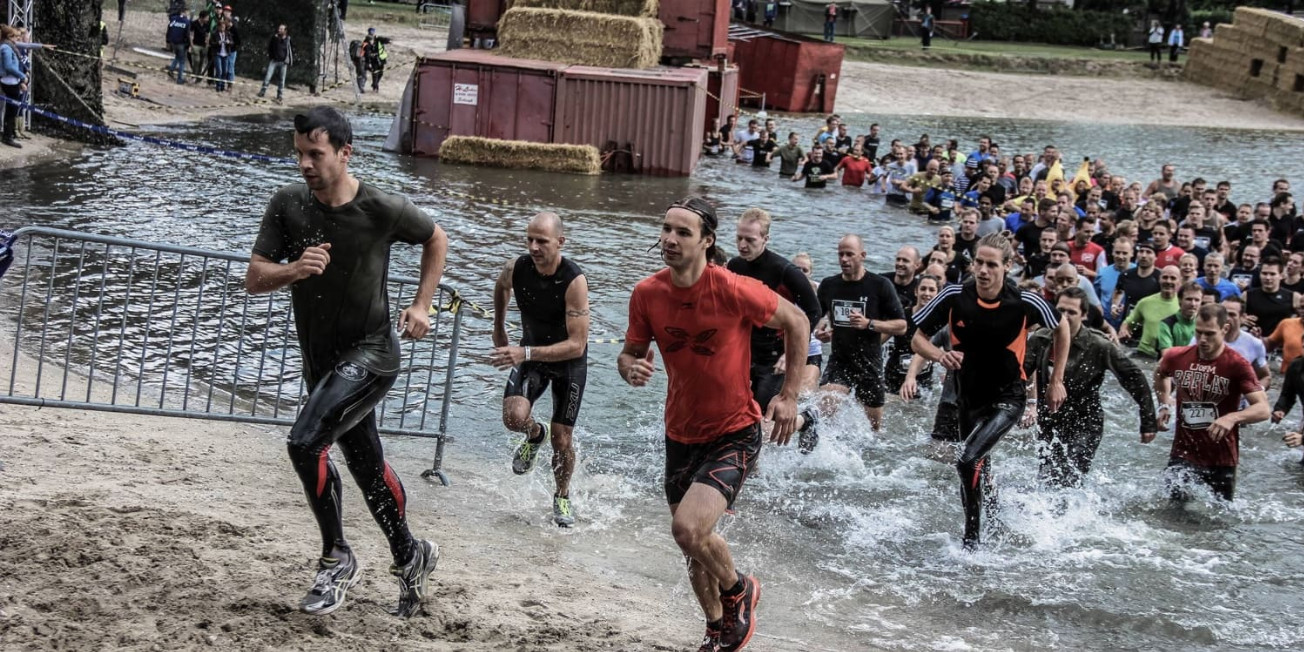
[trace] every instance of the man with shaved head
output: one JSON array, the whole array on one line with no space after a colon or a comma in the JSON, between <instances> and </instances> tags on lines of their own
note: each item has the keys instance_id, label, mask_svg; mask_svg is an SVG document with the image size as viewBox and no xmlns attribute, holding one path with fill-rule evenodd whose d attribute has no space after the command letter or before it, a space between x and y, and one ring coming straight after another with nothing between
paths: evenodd
<instances>
[{"instance_id":1,"label":"man with shaved head","mask_svg":"<svg viewBox=\"0 0 1304 652\"><path fill-rule=\"evenodd\" d=\"M1119 332L1120 339L1127 340L1135 329L1140 328L1141 333L1137 347L1137 354L1156 360L1161 352L1158 346L1159 336L1165 320L1178 313L1180 308L1177 294L1180 284L1180 270L1171 264L1160 271L1159 280L1160 292L1141 299L1128 316Z\"/></svg>"},{"instance_id":2,"label":"man with shaved head","mask_svg":"<svg viewBox=\"0 0 1304 652\"><path fill-rule=\"evenodd\" d=\"M860 236L850 234L843 237L838 243L838 259L841 273L827 278L820 283L818 295L824 318L816 332L818 338L833 345L828 364L821 382L821 388L835 395L845 395L853 393L864 409L873 429L880 429L885 393L882 348L882 336L897 336L906 334L906 317L893 285L888 279L864 270L865 249Z\"/></svg>"},{"instance_id":3,"label":"man with shaved head","mask_svg":"<svg viewBox=\"0 0 1304 652\"><path fill-rule=\"evenodd\" d=\"M553 472L556 484L553 506L554 522L560 527L573 527L574 517L569 498L569 485L575 463L572 436L586 383L589 312L587 279L578 266L560 254L566 240L560 216L546 211L535 216L526 228L528 253L507 262L495 283L492 363L501 370L512 369L503 398L503 423L508 429L525 435L513 456L512 470L519 475L530 472L543 442L551 434ZM506 328L506 309L513 294L521 316L522 334L519 346L510 346ZM551 384L552 412L549 426L534 420L531 414L533 404Z\"/></svg>"}]
</instances>

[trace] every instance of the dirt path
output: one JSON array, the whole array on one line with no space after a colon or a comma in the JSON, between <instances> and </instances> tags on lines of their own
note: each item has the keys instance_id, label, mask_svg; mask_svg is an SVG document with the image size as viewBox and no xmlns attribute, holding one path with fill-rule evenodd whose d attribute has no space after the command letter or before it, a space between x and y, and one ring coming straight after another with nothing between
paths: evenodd
<instances>
[{"instance_id":1,"label":"dirt path","mask_svg":"<svg viewBox=\"0 0 1304 652\"><path fill-rule=\"evenodd\" d=\"M1235 99L1215 89L1186 82L1172 82L1143 79L1006 74L847 61L843 65L836 106L838 111L875 113L1050 120L1077 122L1287 130L1304 130L1304 118L1279 113L1258 102Z\"/></svg>"}]
</instances>

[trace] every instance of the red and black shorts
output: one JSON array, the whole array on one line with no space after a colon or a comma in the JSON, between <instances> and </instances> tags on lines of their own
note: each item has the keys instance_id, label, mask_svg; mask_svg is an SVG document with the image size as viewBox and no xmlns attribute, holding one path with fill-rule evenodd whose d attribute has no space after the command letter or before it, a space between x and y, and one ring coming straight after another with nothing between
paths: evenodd
<instances>
[{"instance_id":1,"label":"red and black shorts","mask_svg":"<svg viewBox=\"0 0 1304 652\"><path fill-rule=\"evenodd\" d=\"M748 475L754 470L763 442L760 422L701 444L685 444L666 438L666 459L664 487L668 504L673 506L681 502L692 484L699 483L712 487L723 495L731 509Z\"/></svg>"}]
</instances>

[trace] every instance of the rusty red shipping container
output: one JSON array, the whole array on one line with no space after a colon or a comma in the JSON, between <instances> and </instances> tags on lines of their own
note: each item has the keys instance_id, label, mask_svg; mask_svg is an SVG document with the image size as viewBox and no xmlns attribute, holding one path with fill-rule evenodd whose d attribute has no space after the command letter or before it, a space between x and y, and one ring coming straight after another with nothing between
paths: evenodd
<instances>
[{"instance_id":1,"label":"rusty red shipping container","mask_svg":"<svg viewBox=\"0 0 1304 652\"><path fill-rule=\"evenodd\" d=\"M845 46L789 33L754 29L749 29L743 37L731 36L735 60L741 70L740 86L750 92L765 93L766 108L790 112L808 112L829 113L833 111Z\"/></svg>"},{"instance_id":2,"label":"rusty red shipping container","mask_svg":"<svg viewBox=\"0 0 1304 652\"><path fill-rule=\"evenodd\" d=\"M571 66L563 73L564 81L557 89L557 125L554 142L593 145L604 151L614 144L617 152L629 152L633 172L656 176L687 176L693 171L701 152L702 129L705 123L707 70L699 68L656 68L641 70Z\"/></svg>"},{"instance_id":3,"label":"rusty red shipping container","mask_svg":"<svg viewBox=\"0 0 1304 652\"><path fill-rule=\"evenodd\" d=\"M725 123L725 118L736 111L739 98L739 70L737 66L727 66L722 73L718 66L708 69L708 91L706 117L708 126L712 118L718 118L721 124Z\"/></svg>"},{"instance_id":4,"label":"rusty red shipping container","mask_svg":"<svg viewBox=\"0 0 1304 652\"><path fill-rule=\"evenodd\" d=\"M730 0L660 0L658 16L665 27L663 39L663 57L686 61L701 59L709 60L727 54L730 17Z\"/></svg>"},{"instance_id":5,"label":"rusty red shipping container","mask_svg":"<svg viewBox=\"0 0 1304 652\"><path fill-rule=\"evenodd\" d=\"M556 89L566 64L500 57L485 50L460 49L423 58L418 62L413 91L411 153L420 156L437 156L441 144L450 135L472 136L538 142L553 142Z\"/></svg>"},{"instance_id":6,"label":"rusty red shipping container","mask_svg":"<svg viewBox=\"0 0 1304 652\"><path fill-rule=\"evenodd\" d=\"M699 157L706 112L707 71L703 68L608 69L502 57L483 50L453 50L418 61L411 108L412 122L410 152L419 156L438 156L439 147L450 134L547 143L591 144L606 152L615 152L611 159L627 162L628 171L659 176L689 176Z\"/></svg>"}]
</instances>

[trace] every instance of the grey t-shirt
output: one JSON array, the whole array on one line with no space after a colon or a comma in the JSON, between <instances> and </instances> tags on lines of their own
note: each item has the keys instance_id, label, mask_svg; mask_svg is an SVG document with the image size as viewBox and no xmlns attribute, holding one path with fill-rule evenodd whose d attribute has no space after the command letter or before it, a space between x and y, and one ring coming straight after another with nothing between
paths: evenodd
<instances>
[{"instance_id":1,"label":"grey t-shirt","mask_svg":"<svg viewBox=\"0 0 1304 652\"><path fill-rule=\"evenodd\" d=\"M304 376L310 387L342 361L352 362L380 375L396 374L399 368L398 338L391 321L387 284L390 247L395 242L418 244L428 241L434 231L434 221L401 195L391 195L360 182L355 199L341 207L329 208L317 201L305 184L293 184L280 189L269 202L252 252L278 262L295 262L307 247L330 243L330 261L323 273L296 282L291 287L296 326L304 361Z\"/></svg>"}]
</instances>

